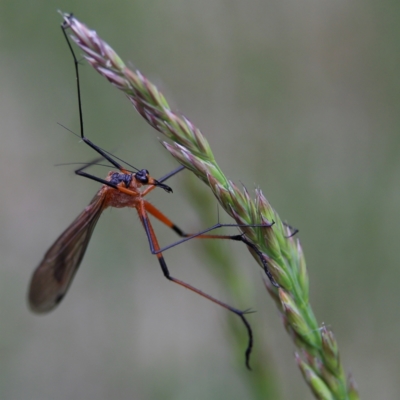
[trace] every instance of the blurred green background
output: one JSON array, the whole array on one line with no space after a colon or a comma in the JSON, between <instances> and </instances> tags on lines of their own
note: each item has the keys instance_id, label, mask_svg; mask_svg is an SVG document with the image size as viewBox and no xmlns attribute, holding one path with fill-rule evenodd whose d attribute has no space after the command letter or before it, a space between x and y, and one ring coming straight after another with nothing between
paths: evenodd
<instances>
[{"instance_id":1,"label":"blurred green background","mask_svg":"<svg viewBox=\"0 0 400 400\"><path fill-rule=\"evenodd\" d=\"M133 210L107 210L101 219L74 283L59 309L41 318L28 312L25 297L30 275L50 245L87 204L100 185L73 175L74 166L54 166L66 162L85 162L94 158L93 152L57 123L79 133L73 64L59 27L61 19L56 10L70 11L96 31L125 59L159 86L173 106L194 122L208 139L221 168L232 181L244 183L251 192L258 184L280 216L298 229L309 269L311 301L318 320L334 330L346 371L354 374L363 399L400 399L399 246L400 158L400 63L400 4L392 1L364 2L173 0L27 2L19 0L0 3L0 131L1 198L0 217L0 399L247 399L251 398L312 399L293 359L294 348L262 283L260 269L242 245L233 243L204 244L193 241L165 253L172 274L235 306L258 310L249 318L257 334L254 353L265 367L264 375L244 369L243 354L246 339L243 329L235 319L228 325L225 311L164 279ZM141 120L125 97L86 65L81 68L86 135L96 143L159 178L177 165L158 142L158 135ZM196 231L213 223L217 217L217 207L207 187L185 172L169 181L175 193L153 192L151 200L187 231ZM240 298L233 295L222 274L211 272L223 267L217 258L225 261L245 288ZM156 224L163 246L175 240L173 234ZM230 337L235 325L242 339L236 346Z\"/></svg>"}]
</instances>

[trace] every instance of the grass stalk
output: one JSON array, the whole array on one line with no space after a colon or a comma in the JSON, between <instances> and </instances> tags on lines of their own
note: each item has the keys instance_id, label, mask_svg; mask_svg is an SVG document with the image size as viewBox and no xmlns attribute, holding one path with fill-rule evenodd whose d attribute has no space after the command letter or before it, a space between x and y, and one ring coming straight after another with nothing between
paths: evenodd
<instances>
[{"instance_id":1,"label":"grass stalk","mask_svg":"<svg viewBox=\"0 0 400 400\"><path fill-rule=\"evenodd\" d=\"M209 187L221 206L238 224L253 225L241 228L247 240L256 246L257 252L248 246L250 252L262 268L267 264L272 275L279 287L275 287L269 279L265 279L265 286L281 313L284 326L297 349L295 357L301 372L316 399L345 399L354 400L359 398L353 377L346 378L340 359L338 345L332 332L325 326L320 327L315 317L309 302L309 285L306 264L300 241L292 235L291 228L284 224L277 213L271 206L260 189L255 189L255 199L251 198L246 188L239 189L233 182L227 179L217 163L208 142L197 127L184 116L173 111L160 91L140 72L130 70L112 48L95 33L71 15L63 14L65 26L69 27L73 33L72 38L83 51L88 63L120 90L124 92L141 116L155 129L170 140L162 143L172 156L193 173ZM269 228L254 225L269 225L275 223Z\"/></svg>"}]
</instances>

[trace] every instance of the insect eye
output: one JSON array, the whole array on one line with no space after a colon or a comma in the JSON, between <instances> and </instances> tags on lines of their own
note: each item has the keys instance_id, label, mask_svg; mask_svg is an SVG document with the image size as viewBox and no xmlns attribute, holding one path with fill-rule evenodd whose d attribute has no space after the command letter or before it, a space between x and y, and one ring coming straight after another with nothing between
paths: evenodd
<instances>
[{"instance_id":1,"label":"insect eye","mask_svg":"<svg viewBox=\"0 0 400 400\"><path fill-rule=\"evenodd\" d=\"M149 182L148 181L149 171L145 169L142 169L135 174L135 178L140 182L145 184Z\"/></svg>"}]
</instances>

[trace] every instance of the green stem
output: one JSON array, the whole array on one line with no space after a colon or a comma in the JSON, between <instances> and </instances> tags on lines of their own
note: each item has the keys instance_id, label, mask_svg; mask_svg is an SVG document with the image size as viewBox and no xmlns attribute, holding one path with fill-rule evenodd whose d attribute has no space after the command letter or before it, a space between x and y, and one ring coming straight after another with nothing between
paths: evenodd
<instances>
[{"instance_id":1,"label":"green stem","mask_svg":"<svg viewBox=\"0 0 400 400\"><path fill-rule=\"evenodd\" d=\"M265 280L266 287L282 314L285 327L302 355L296 354L296 359L304 378L317 399L358 399L355 382L345 378L339 356L338 346L332 332L324 326L320 329L309 302L309 285L305 260L299 240L291 235L291 229L283 224L279 216L270 205L259 188L253 200L245 188L241 190L226 178L215 159L208 142L198 129L185 117L172 111L166 99L151 82L138 71L131 71L113 49L95 33L69 14L63 14L65 28L70 28L74 34L72 38L83 51L88 62L102 75L126 94L136 109L150 125L167 137L171 142L162 142L166 149L183 165L209 186L222 207L239 224L252 225L241 228L246 238L257 247L258 253L249 247L250 252L262 268L266 260L269 268L279 288L274 287L269 280ZM260 260L260 251L264 260Z\"/></svg>"}]
</instances>

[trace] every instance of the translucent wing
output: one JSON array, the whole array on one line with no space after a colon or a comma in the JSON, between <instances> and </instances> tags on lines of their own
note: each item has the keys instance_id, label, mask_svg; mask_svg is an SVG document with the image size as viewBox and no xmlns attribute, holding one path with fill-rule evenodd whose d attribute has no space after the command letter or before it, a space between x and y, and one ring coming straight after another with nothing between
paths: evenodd
<instances>
[{"instance_id":1,"label":"translucent wing","mask_svg":"<svg viewBox=\"0 0 400 400\"><path fill-rule=\"evenodd\" d=\"M57 306L65 295L82 260L94 229L99 218L105 206L105 196L102 191L99 191L86 208L60 236L47 252L42 261L33 274L29 287L28 298L30 309L36 313L45 313L50 311Z\"/></svg>"}]
</instances>

